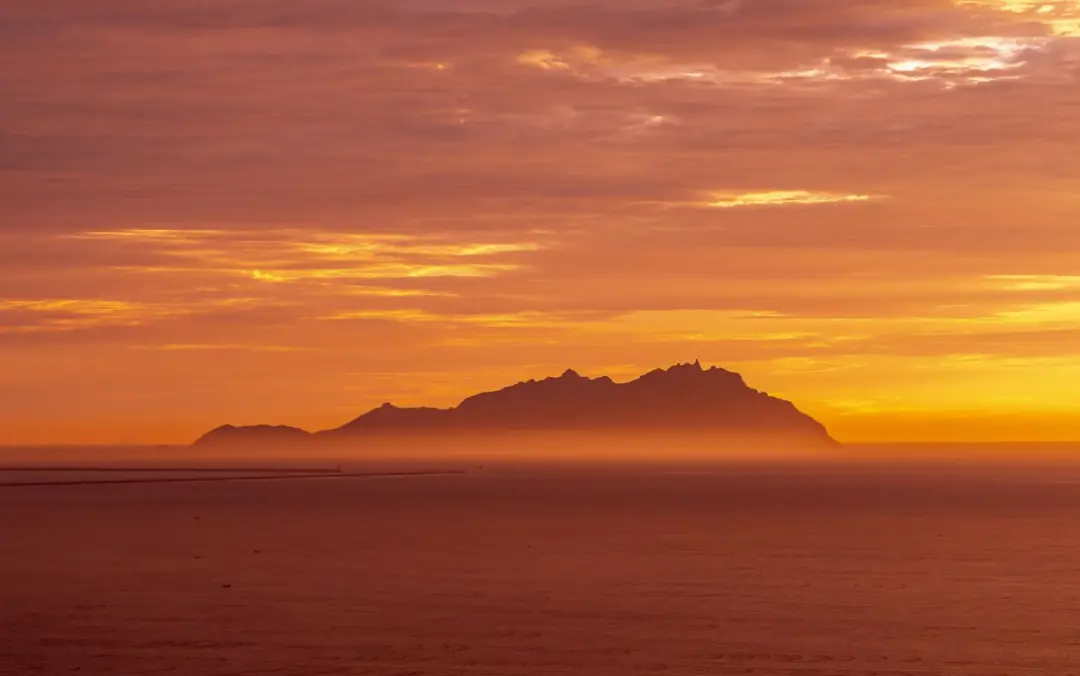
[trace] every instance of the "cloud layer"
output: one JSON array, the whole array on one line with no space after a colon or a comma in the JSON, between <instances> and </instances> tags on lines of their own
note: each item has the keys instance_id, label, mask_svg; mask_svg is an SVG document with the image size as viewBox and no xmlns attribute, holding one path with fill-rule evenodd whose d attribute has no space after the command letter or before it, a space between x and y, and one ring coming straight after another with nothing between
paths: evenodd
<instances>
[{"instance_id":1,"label":"cloud layer","mask_svg":"<svg viewBox=\"0 0 1080 676\"><path fill-rule=\"evenodd\" d=\"M975 437L986 419L1015 420L1015 436L1079 434L1029 421L1075 416L1060 385L1077 350L1080 156L1080 2L1004 0L542 0L256 1L41 0L4 9L0 125L0 392L10 416L2 442L185 438L222 419L328 425L381 401L449 403L468 391L566 368L619 374L694 357L738 368L757 386L794 398L847 438L886 438L948 419Z\"/></svg>"}]
</instances>

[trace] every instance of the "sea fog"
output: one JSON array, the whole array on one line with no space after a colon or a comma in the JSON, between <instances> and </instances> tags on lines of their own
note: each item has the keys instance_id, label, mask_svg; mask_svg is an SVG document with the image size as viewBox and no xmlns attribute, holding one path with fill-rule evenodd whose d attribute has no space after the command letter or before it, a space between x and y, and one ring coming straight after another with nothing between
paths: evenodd
<instances>
[{"instance_id":1,"label":"sea fog","mask_svg":"<svg viewBox=\"0 0 1080 676\"><path fill-rule=\"evenodd\" d=\"M0 499L0 674L419 674L434 675L757 674L761 675L1080 674L1080 553L1075 534L1080 518L1080 467L1064 446L846 448L830 459L607 462L405 461L294 457L195 458L184 449L7 449ZM452 469L457 474L289 477L290 471L319 469L328 462L350 474ZM135 480L129 483L76 483L86 476ZM170 477L199 479L191 482L139 482Z\"/></svg>"}]
</instances>

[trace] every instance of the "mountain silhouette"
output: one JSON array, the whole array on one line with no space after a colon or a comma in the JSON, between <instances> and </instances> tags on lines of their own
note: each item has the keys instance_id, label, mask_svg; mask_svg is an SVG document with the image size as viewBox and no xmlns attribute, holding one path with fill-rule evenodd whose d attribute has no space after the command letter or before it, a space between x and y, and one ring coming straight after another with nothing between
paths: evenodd
<instances>
[{"instance_id":1,"label":"mountain silhouette","mask_svg":"<svg viewBox=\"0 0 1080 676\"><path fill-rule=\"evenodd\" d=\"M195 445L205 446L214 445L236 445L279 444L303 442L311 440L313 434L297 427L264 425L244 426L223 425L206 433L196 441Z\"/></svg>"},{"instance_id":2,"label":"mountain silhouette","mask_svg":"<svg viewBox=\"0 0 1080 676\"><path fill-rule=\"evenodd\" d=\"M239 441L289 442L309 438L321 442L345 442L394 437L467 437L492 433L520 433L566 431L625 433L646 432L670 433L705 437L775 440L820 446L837 445L820 423L797 409L792 403L750 388L739 374L717 367L705 369L697 362L653 370L629 382L617 383L608 377L588 378L568 369L561 376L521 382L499 390L472 395L453 408L402 408L386 403L341 426L310 435L295 428L261 426L248 428L222 427L207 434L198 443Z\"/></svg>"}]
</instances>

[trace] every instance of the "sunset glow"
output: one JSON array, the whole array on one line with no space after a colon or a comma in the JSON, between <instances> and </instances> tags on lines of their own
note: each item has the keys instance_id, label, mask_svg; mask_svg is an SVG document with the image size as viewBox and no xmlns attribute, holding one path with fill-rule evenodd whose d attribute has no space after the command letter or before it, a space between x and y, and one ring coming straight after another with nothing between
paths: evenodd
<instances>
[{"instance_id":1,"label":"sunset glow","mask_svg":"<svg viewBox=\"0 0 1080 676\"><path fill-rule=\"evenodd\" d=\"M382 402L445 406L473 392L573 369L618 378L694 358L740 371L751 386L795 401L841 440L1080 439L1080 89L1080 2L1005 0L837 0L829 2L490 1L315 2L293 13L277 3L104 3L22 2L5 11L0 144L0 392L3 403L1 443L187 442L216 424L275 422L315 429L337 425Z\"/></svg>"},{"instance_id":2,"label":"sunset glow","mask_svg":"<svg viewBox=\"0 0 1080 676\"><path fill-rule=\"evenodd\" d=\"M773 206L829 204L866 201L872 198L867 195L852 195L829 193L817 193L803 190L785 191L775 191L727 194L719 193L712 195L712 201L708 202L708 206L718 208L730 208L760 206Z\"/></svg>"}]
</instances>

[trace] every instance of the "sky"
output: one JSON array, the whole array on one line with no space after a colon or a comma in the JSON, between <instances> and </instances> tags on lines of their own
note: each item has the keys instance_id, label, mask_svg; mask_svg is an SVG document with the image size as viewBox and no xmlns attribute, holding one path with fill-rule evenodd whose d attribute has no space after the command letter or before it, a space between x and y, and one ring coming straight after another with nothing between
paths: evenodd
<instances>
[{"instance_id":1,"label":"sky","mask_svg":"<svg viewBox=\"0 0 1080 676\"><path fill-rule=\"evenodd\" d=\"M792 400L843 441L1080 440L1080 0L345 0L0 0L0 444L185 443L216 424L282 423L317 429L336 426L381 403L451 405L467 394L565 371L627 379L652 368L697 359L741 372L752 387Z\"/></svg>"}]
</instances>

